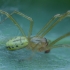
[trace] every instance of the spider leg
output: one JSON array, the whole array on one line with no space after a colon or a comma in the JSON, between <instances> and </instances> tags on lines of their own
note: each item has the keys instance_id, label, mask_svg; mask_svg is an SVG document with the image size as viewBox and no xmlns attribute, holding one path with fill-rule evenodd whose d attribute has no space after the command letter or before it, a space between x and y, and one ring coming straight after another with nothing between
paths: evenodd
<instances>
[{"instance_id":1,"label":"spider leg","mask_svg":"<svg viewBox=\"0 0 70 70\"><path fill-rule=\"evenodd\" d=\"M24 14L20 12L15 10L12 15L14 14L14 13L19 15L25 18L30 21L30 26L28 36L29 39L32 33L33 23L33 22L32 18L27 16L27 15Z\"/></svg>"},{"instance_id":2,"label":"spider leg","mask_svg":"<svg viewBox=\"0 0 70 70\"><path fill-rule=\"evenodd\" d=\"M9 18L10 18L13 23L14 21L14 23L19 29L22 34L22 35L26 37L26 36L22 28L21 27L13 17L8 13L4 11L0 10L0 13L5 15Z\"/></svg>"},{"instance_id":3,"label":"spider leg","mask_svg":"<svg viewBox=\"0 0 70 70\"><path fill-rule=\"evenodd\" d=\"M55 25L59 23L57 22L59 22L69 15L70 15L70 11L67 11L67 12L60 16L60 18L49 27L41 36L42 37L44 37Z\"/></svg>"},{"instance_id":4,"label":"spider leg","mask_svg":"<svg viewBox=\"0 0 70 70\"><path fill-rule=\"evenodd\" d=\"M3 19L0 23L1 24L2 23L7 19L9 18L7 17ZM14 14L14 10L13 12L9 15L13 15Z\"/></svg>"},{"instance_id":5,"label":"spider leg","mask_svg":"<svg viewBox=\"0 0 70 70\"><path fill-rule=\"evenodd\" d=\"M66 37L70 36L70 32L69 32L65 34L56 39L50 43L47 47L49 49L55 48L59 46L54 46L54 44L55 44L62 39Z\"/></svg>"},{"instance_id":6,"label":"spider leg","mask_svg":"<svg viewBox=\"0 0 70 70\"><path fill-rule=\"evenodd\" d=\"M30 26L28 36L29 39L32 33L33 23L33 19L30 17L29 17L26 15L18 11L15 11L13 12L25 18L30 21Z\"/></svg>"},{"instance_id":7,"label":"spider leg","mask_svg":"<svg viewBox=\"0 0 70 70\"><path fill-rule=\"evenodd\" d=\"M35 35L38 36L47 28L48 28L48 27L55 19L60 17L61 15L60 14L56 14L55 16L51 18L51 19L40 31Z\"/></svg>"},{"instance_id":8,"label":"spider leg","mask_svg":"<svg viewBox=\"0 0 70 70\"><path fill-rule=\"evenodd\" d=\"M32 33L33 23L33 22L32 18L27 16L27 15L24 14L20 12L15 10L15 11L10 14L10 15L17 14L25 18L30 21L30 26L28 36L29 39ZM7 17L1 22L0 23L1 23L7 19L9 17Z\"/></svg>"}]
</instances>

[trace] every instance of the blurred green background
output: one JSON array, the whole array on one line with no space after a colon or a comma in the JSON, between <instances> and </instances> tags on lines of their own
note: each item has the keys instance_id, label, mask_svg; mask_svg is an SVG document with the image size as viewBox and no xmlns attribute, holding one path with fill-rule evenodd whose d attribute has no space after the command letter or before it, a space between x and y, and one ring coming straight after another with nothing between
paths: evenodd
<instances>
[{"instance_id":1,"label":"blurred green background","mask_svg":"<svg viewBox=\"0 0 70 70\"><path fill-rule=\"evenodd\" d=\"M7 50L3 48L6 46L2 45L0 47L0 70L70 70L70 49L68 48L60 48L52 49L50 53L49 54L39 53L39 52L35 54L31 60L25 60L21 62L19 60L25 59L29 57L32 53L30 50L22 49L16 51L10 52L12 51L7 51ZM7 13L11 13L15 10L19 11L29 16L34 19L33 34L31 35L35 35L49 20L56 14L60 14L58 13L62 14L68 11L69 9L70 11L70 0L0 0L0 10L3 10L9 12ZM3 41L5 41L12 37L21 35L21 34L17 27L12 23L10 19L7 19L6 21L0 24L0 42ZM55 26L45 37L48 39L53 40L62 35L68 32L70 32L70 18L67 18L65 19ZM21 17L21 16L14 14L13 16L21 26L24 30L26 34L28 33L29 25L29 21L26 19ZM64 39L59 43L67 42L70 43L70 37L68 37ZM0 21L2 21L6 16L1 14L0 15Z\"/></svg>"}]
</instances>

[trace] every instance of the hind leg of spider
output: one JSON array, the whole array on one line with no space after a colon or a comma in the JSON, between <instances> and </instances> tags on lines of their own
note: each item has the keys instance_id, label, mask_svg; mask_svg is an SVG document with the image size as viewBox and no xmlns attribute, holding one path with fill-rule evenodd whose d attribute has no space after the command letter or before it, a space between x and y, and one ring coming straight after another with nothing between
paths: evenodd
<instances>
[{"instance_id":1,"label":"hind leg of spider","mask_svg":"<svg viewBox=\"0 0 70 70\"><path fill-rule=\"evenodd\" d=\"M50 43L46 48L47 49L57 48L59 46L54 46L57 42L66 37L70 36L70 32L67 33L62 36L61 36L55 40Z\"/></svg>"},{"instance_id":2,"label":"hind leg of spider","mask_svg":"<svg viewBox=\"0 0 70 70\"><path fill-rule=\"evenodd\" d=\"M4 22L4 21L8 19L8 17L5 17L0 23L0 24ZM14 11L9 15L13 15L15 12Z\"/></svg>"},{"instance_id":3,"label":"hind leg of spider","mask_svg":"<svg viewBox=\"0 0 70 70\"><path fill-rule=\"evenodd\" d=\"M20 12L15 10L15 11L10 14L10 15L17 14L25 18L30 21L30 26L28 36L29 39L32 33L33 23L33 22L32 18L27 16L27 15L24 14ZM8 18L6 17L2 22L6 20Z\"/></svg>"},{"instance_id":4,"label":"hind leg of spider","mask_svg":"<svg viewBox=\"0 0 70 70\"><path fill-rule=\"evenodd\" d=\"M33 23L33 19L30 17L29 17L26 15L18 11L14 11L14 13L19 15L25 18L30 21L30 26L28 36L29 39L32 33Z\"/></svg>"},{"instance_id":5,"label":"hind leg of spider","mask_svg":"<svg viewBox=\"0 0 70 70\"><path fill-rule=\"evenodd\" d=\"M26 36L23 30L16 20L8 13L4 11L0 10L0 13L6 15L9 19L10 17L10 19L18 28L22 34L22 35L26 37Z\"/></svg>"},{"instance_id":6,"label":"hind leg of spider","mask_svg":"<svg viewBox=\"0 0 70 70\"><path fill-rule=\"evenodd\" d=\"M47 30L44 30L46 31L42 33L41 37L44 37L55 25L59 23L57 22L59 22L65 18L66 16L67 18L69 14L70 16L70 11L67 11L67 12L60 16L58 20L51 25Z\"/></svg>"}]
</instances>

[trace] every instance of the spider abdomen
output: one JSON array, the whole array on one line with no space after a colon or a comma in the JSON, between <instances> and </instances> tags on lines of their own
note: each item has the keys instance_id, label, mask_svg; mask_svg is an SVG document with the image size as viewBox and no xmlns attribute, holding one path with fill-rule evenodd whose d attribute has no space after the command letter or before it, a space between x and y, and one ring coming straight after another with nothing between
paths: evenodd
<instances>
[{"instance_id":1,"label":"spider abdomen","mask_svg":"<svg viewBox=\"0 0 70 70\"><path fill-rule=\"evenodd\" d=\"M27 46L28 45L28 41L26 37L19 36L10 40L6 43L6 46L8 50L15 50L23 48Z\"/></svg>"}]
</instances>

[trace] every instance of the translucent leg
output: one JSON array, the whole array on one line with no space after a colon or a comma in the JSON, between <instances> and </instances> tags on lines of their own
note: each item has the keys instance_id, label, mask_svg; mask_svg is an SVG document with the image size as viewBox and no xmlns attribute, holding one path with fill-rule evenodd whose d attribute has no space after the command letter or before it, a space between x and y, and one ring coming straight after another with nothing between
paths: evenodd
<instances>
[{"instance_id":1,"label":"translucent leg","mask_svg":"<svg viewBox=\"0 0 70 70\"><path fill-rule=\"evenodd\" d=\"M60 37L55 40L48 45L47 48L50 49L58 47L59 46L55 46L53 45L62 39L66 37L70 36L70 32L67 33Z\"/></svg>"},{"instance_id":2,"label":"translucent leg","mask_svg":"<svg viewBox=\"0 0 70 70\"><path fill-rule=\"evenodd\" d=\"M17 22L18 21L14 20L14 18L6 12L1 10L0 11L1 14L4 14L13 21L11 22L15 22L13 23L18 27L21 32L23 36L26 36L23 30Z\"/></svg>"},{"instance_id":3,"label":"translucent leg","mask_svg":"<svg viewBox=\"0 0 70 70\"><path fill-rule=\"evenodd\" d=\"M32 18L27 16L24 14L18 11L15 11L9 15L17 14L25 18L30 21L30 26L28 35L29 39L32 33L33 23L33 22ZM6 20L8 18L6 17L2 22Z\"/></svg>"},{"instance_id":4,"label":"translucent leg","mask_svg":"<svg viewBox=\"0 0 70 70\"><path fill-rule=\"evenodd\" d=\"M15 11L13 12L29 20L30 22L30 26L28 35L29 39L32 33L33 23L33 22L32 18L27 16L24 14L18 11Z\"/></svg>"},{"instance_id":5,"label":"translucent leg","mask_svg":"<svg viewBox=\"0 0 70 70\"><path fill-rule=\"evenodd\" d=\"M54 23L40 36L43 37L55 26L55 25L59 23L57 22L59 22L63 19L69 15L70 15L70 11L66 12L65 14L61 15L61 17Z\"/></svg>"},{"instance_id":6,"label":"translucent leg","mask_svg":"<svg viewBox=\"0 0 70 70\"><path fill-rule=\"evenodd\" d=\"M7 19L9 18L7 17L3 19L0 23L1 24L2 23ZM13 12L9 15L13 15L15 13Z\"/></svg>"},{"instance_id":7,"label":"translucent leg","mask_svg":"<svg viewBox=\"0 0 70 70\"><path fill-rule=\"evenodd\" d=\"M50 24L57 18L61 16L60 14L57 14L53 17L52 17L50 21L39 31L36 35L37 36L39 36Z\"/></svg>"}]
</instances>

